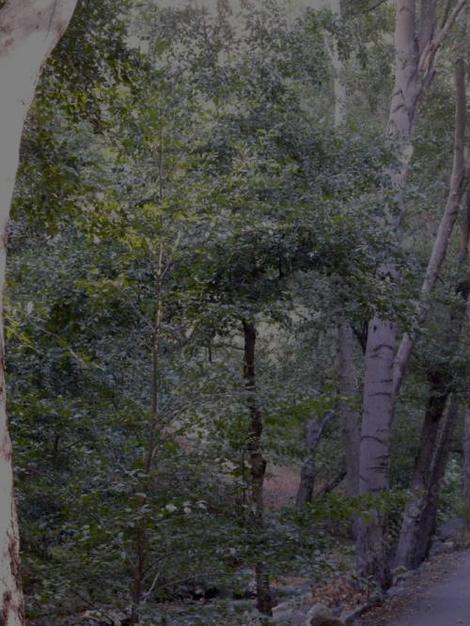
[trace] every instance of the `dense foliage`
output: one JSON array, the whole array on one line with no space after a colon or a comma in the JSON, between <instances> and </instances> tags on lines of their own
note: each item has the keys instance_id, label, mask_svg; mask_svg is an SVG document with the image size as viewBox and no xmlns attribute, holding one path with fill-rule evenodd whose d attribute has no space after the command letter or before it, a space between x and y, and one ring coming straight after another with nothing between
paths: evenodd
<instances>
[{"instance_id":1,"label":"dense foliage","mask_svg":"<svg viewBox=\"0 0 470 626\"><path fill-rule=\"evenodd\" d=\"M15 448L28 612L40 624L89 608L107 611L139 604L141 624L154 624L180 610L173 623L248 624L248 616L223 599L250 597L251 567L264 559L274 580L290 575L314 581L350 570L352 562L351 520L370 506L370 499L347 497L341 485L302 510L295 509L296 475L308 453L304 437L305 424L335 412L341 397L336 366L335 325L346 318L356 333L354 359L360 388L366 322L376 311L392 318L407 330L448 185L453 127L453 108L448 68L438 75L418 129L408 197L405 249L397 250L392 235L383 231L385 172L395 164L382 132L392 82L391 9L385 3L373 10L349 11L343 21L327 10L288 11L276 0L244 2L239 10L219 2L216 9L159 7L153 2L81 2L73 23L42 77L25 133L9 243L7 322L9 409ZM452 305L457 264L455 243L433 299L432 313L421 335L401 401L394 435L393 492L378 497L378 507L389 513L392 536L408 488L430 370L451 361L440 331ZM269 464L265 521L261 536L253 516L250 469L250 390L244 377L243 324L248 319L257 325L256 402L264 418L263 452ZM316 458L318 491L343 469L341 426L337 415L326 427ZM334 125L331 45L338 46L349 98L348 120L343 126ZM460 508L461 448L456 439L443 501L446 514ZM392 254L403 277L399 290L379 278L378 267ZM456 392L465 402L469 360L464 346L458 353ZM195 617L186 600L219 598ZM279 473L291 482L281 488L269 475Z\"/></svg>"}]
</instances>

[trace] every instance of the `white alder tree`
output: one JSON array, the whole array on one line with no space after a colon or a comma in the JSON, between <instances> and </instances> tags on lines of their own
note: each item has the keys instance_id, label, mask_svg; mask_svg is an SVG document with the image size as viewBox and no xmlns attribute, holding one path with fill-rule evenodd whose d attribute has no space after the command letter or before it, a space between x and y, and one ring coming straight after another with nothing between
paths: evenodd
<instances>
[{"instance_id":1,"label":"white alder tree","mask_svg":"<svg viewBox=\"0 0 470 626\"><path fill-rule=\"evenodd\" d=\"M21 626L24 622L23 602L20 575L19 546L19 534L13 486L12 446L9 434L6 407L4 335L3 328L3 293L5 282L6 259L9 215L19 161L19 154L23 128L43 65L66 30L74 12L78 0L8 0L0 10L0 231L0 625L5 626Z\"/></svg>"},{"instance_id":2,"label":"white alder tree","mask_svg":"<svg viewBox=\"0 0 470 626\"><path fill-rule=\"evenodd\" d=\"M395 78L388 119L387 134L396 165L387 171L390 192L395 201L387 208L384 228L394 237L398 249L402 246L403 234L403 219L406 213L404 194L414 147L415 130L419 115L419 107L435 76L437 57L456 20L469 1L447 2L444 18L439 24L436 0L397 0L395 26ZM413 336L406 336L398 350L398 327L394 320L384 318L377 314L369 322L365 362L365 372L359 470L359 494L379 493L389 488L390 436L399 388L413 345ZM389 580L385 542L380 517L375 514L375 521L359 525L358 540L358 566L360 574L373 577L382 585L387 587ZM416 316L418 326L424 322L427 311L426 300L434 285L440 265L444 259L448 239L455 220L454 216L461 199L452 196L446 211L423 287L423 299ZM398 284L400 280L399 272L392 258L384 261L380 271L382 278Z\"/></svg>"}]
</instances>

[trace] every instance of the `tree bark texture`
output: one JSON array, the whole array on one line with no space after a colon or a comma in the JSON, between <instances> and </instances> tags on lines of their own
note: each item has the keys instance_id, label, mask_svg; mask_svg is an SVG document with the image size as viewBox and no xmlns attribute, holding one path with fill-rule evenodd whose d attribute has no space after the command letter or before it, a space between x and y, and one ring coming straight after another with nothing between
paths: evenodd
<instances>
[{"instance_id":1,"label":"tree bark texture","mask_svg":"<svg viewBox=\"0 0 470 626\"><path fill-rule=\"evenodd\" d=\"M421 288L420 297L416 309L412 331L404 334L394 363L393 382L393 393L395 398L399 392L415 341L420 329L425 321L429 310L431 294L438 278L440 270L445 259L450 239L457 219L465 188L465 161L464 152L466 117L465 70L463 62L459 61L456 66L456 110L453 163L450 181L449 193L429 260Z\"/></svg>"},{"instance_id":2,"label":"tree bark texture","mask_svg":"<svg viewBox=\"0 0 470 626\"><path fill-rule=\"evenodd\" d=\"M418 113L418 105L434 76L436 56L453 23L465 5L465 0L459 0L440 29L436 28L435 3L429 0L420 4L422 12L418 21L415 0L397 0L395 28L395 83L391 99L387 133L390 144L395 156L395 166L387 170L388 186L395 200L386 210L385 226L400 248L401 242L401 224L405 211L403 196L413 151L413 139ZM389 486L390 432L394 416L396 401L394 372L398 333L395 321L375 316L370 322L366 349L362 428L360 445L359 494L365 494L386 490ZM358 537L358 570L361 575L374 577L382 584L389 580L385 558L383 534L374 526L381 521L377 515L373 523L360 523L360 535L369 534L369 538L364 536ZM399 274L392 259L384 262L380 272L384 278L395 283L399 281Z\"/></svg>"},{"instance_id":3,"label":"tree bark texture","mask_svg":"<svg viewBox=\"0 0 470 626\"><path fill-rule=\"evenodd\" d=\"M454 432L458 414L458 407L457 402L453 396L449 395L444 413L439 421L443 422L440 431L435 435L436 425L429 420L423 425L422 437L434 438L435 444L431 458L425 459L426 452L420 453L417 460L415 475L413 482L412 494L404 513L396 557L396 565L403 566L409 569L417 568L428 555L435 528L441 482L445 474L448 458L450 441ZM427 459L428 465L424 466Z\"/></svg>"},{"instance_id":4,"label":"tree bark texture","mask_svg":"<svg viewBox=\"0 0 470 626\"><path fill-rule=\"evenodd\" d=\"M257 336L255 324L251 321L243 320L244 346L244 377L247 394L247 401L250 417L250 426L248 436L248 449L250 457L251 477L251 497L253 509L254 532L260 539L264 532L264 481L266 470L266 461L263 456L262 445L263 423L263 417L257 401L256 392L256 342ZM272 615L272 597L270 588L269 575L266 563L259 558L255 566L255 573L257 597L257 607L260 613L268 616Z\"/></svg>"},{"instance_id":5,"label":"tree bark texture","mask_svg":"<svg viewBox=\"0 0 470 626\"><path fill-rule=\"evenodd\" d=\"M467 511L470 511L470 408L467 406L464 413L464 440L463 444L464 460L464 501Z\"/></svg>"},{"instance_id":6,"label":"tree bark texture","mask_svg":"<svg viewBox=\"0 0 470 626\"><path fill-rule=\"evenodd\" d=\"M460 281L455 290L462 298L452 309L449 318L449 325L444 339L450 363L428 372L429 395L421 433L419 449L415 465L410 498L405 508L395 560L397 564L410 568L418 567L427 555L435 522L441 480L444 474L447 461L449 441L454 429L457 411L457 402L452 396L454 371L451 362L458 352L461 337L467 317L467 306L470 290L467 281ZM463 62L459 61L456 67L456 129L453 164L448 205L456 202L455 213L457 213L462 197L465 163L464 149L466 112L465 91L465 74ZM466 193L465 197L466 205L462 223L462 232L459 255L459 272L462 276L468 261L468 250L470 233L469 206L470 194ZM451 229L445 231L446 240L450 238Z\"/></svg>"},{"instance_id":7,"label":"tree bark texture","mask_svg":"<svg viewBox=\"0 0 470 626\"><path fill-rule=\"evenodd\" d=\"M23 602L20 577L19 548L19 534L13 487L12 449L6 411L4 334L3 329L3 293L5 281L6 255L9 215L19 161L19 151L23 127L35 90L42 66L65 31L72 16L77 0L9 0L0 12L0 137L0 622L1 626L19 626L24 624Z\"/></svg>"}]
</instances>

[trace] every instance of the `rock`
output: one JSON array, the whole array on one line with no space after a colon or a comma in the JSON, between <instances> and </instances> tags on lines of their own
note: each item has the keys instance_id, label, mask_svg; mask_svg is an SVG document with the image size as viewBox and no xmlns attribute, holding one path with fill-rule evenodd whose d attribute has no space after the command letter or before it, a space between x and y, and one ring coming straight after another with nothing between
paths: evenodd
<instances>
[{"instance_id":1,"label":"rock","mask_svg":"<svg viewBox=\"0 0 470 626\"><path fill-rule=\"evenodd\" d=\"M277 605L273 609L273 615L274 623L278 626L305 626L305 622L308 610L311 605L311 592L309 591L302 594L298 594L283 602Z\"/></svg>"},{"instance_id":2,"label":"rock","mask_svg":"<svg viewBox=\"0 0 470 626\"><path fill-rule=\"evenodd\" d=\"M432 557L447 553L452 552L456 549L456 545L454 541L441 541L437 539L433 541L430 552L430 556Z\"/></svg>"},{"instance_id":3,"label":"rock","mask_svg":"<svg viewBox=\"0 0 470 626\"><path fill-rule=\"evenodd\" d=\"M390 598L398 597L404 594L406 590L405 586L399 585L397 586L391 587L387 592L387 596Z\"/></svg>"},{"instance_id":4,"label":"rock","mask_svg":"<svg viewBox=\"0 0 470 626\"><path fill-rule=\"evenodd\" d=\"M446 542L450 540L458 538L462 533L465 529L466 525L464 518L457 517L449 520L440 526L437 532L438 537L441 541Z\"/></svg>"},{"instance_id":5,"label":"rock","mask_svg":"<svg viewBox=\"0 0 470 626\"><path fill-rule=\"evenodd\" d=\"M274 591L277 596L284 598L293 598L297 597L302 596L309 592L311 585L310 581L300 586L296 586L280 585L275 587Z\"/></svg>"},{"instance_id":6,"label":"rock","mask_svg":"<svg viewBox=\"0 0 470 626\"><path fill-rule=\"evenodd\" d=\"M356 608L356 609L345 611L341 614L341 619L345 626L352 626L357 623L356 621L369 607L368 603L364 605Z\"/></svg>"},{"instance_id":7,"label":"rock","mask_svg":"<svg viewBox=\"0 0 470 626\"><path fill-rule=\"evenodd\" d=\"M288 610L275 611L273 617L273 623L277 626L305 626L305 622L306 616L304 612L298 610L286 609Z\"/></svg>"},{"instance_id":8,"label":"rock","mask_svg":"<svg viewBox=\"0 0 470 626\"><path fill-rule=\"evenodd\" d=\"M445 552L445 550L443 547L443 542L439 540L439 539L436 535L433 539L430 550L429 555L431 558L439 555Z\"/></svg>"},{"instance_id":9,"label":"rock","mask_svg":"<svg viewBox=\"0 0 470 626\"><path fill-rule=\"evenodd\" d=\"M330 609L321 604L317 604L310 609L307 615L307 619L304 626L345 626L342 620L334 616Z\"/></svg>"},{"instance_id":10,"label":"rock","mask_svg":"<svg viewBox=\"0 0 470 626\"><path fill-rule=\"evenodd\" d=\"M414 572L409 570L402 570L394 576L393 580L393 584L396 585L405 581L414 576Z\"/></svg>"}]
</instances>

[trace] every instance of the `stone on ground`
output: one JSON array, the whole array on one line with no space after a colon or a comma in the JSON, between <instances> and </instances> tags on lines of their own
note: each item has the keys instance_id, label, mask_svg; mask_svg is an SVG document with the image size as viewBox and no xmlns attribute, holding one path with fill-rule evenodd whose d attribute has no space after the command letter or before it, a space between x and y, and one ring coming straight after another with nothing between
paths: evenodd
<instances>
[{"instance_id":1,"label":"stone on ground","mask_svg":"<svg viewBox=\"0 0 470 626\"><path fill-rule=\"evenodd\" d=\"M317 604L310 609L307 616L307 620L304 626L344 626L344 622L340 619L334 616L330 609L320 604Z\"/></svg>"}]
</instances>

